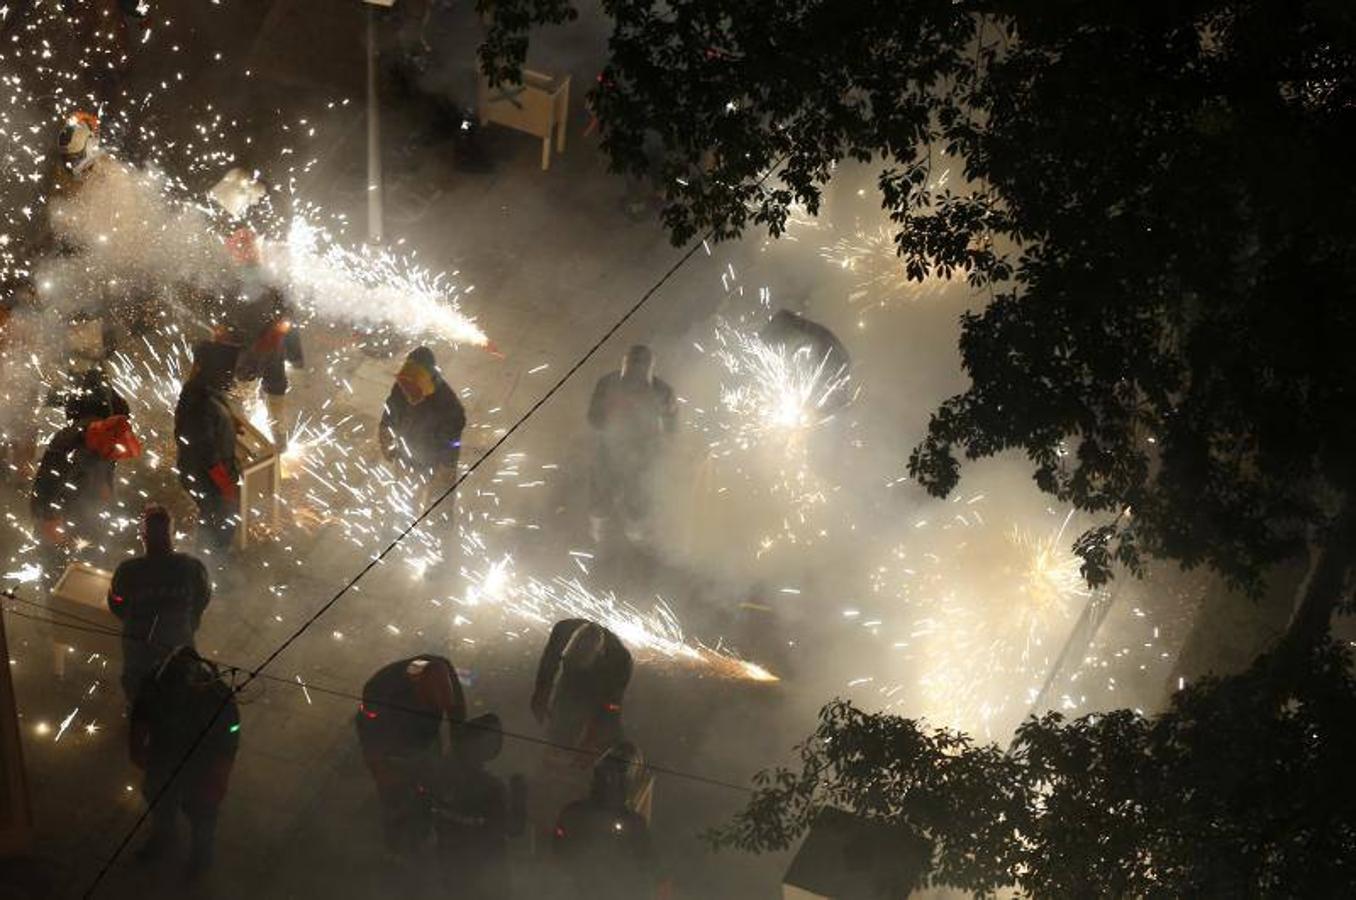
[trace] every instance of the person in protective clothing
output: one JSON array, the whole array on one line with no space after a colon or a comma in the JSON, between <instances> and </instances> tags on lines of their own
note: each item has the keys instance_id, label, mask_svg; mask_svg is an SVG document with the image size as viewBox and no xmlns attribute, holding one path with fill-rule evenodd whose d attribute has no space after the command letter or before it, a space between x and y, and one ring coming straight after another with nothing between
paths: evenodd
<instances>
[{"instance_id":1,"label":"person in protective clothing","mask_svg":"<svg viewBox=\"0 0 1356 900\"><path fill-rule=\"evenodd\" d=\"M434 806L435 830L445 882L455 896L469 900L497 900L508 895L510 881L506 859L508 838L520 834L524 823L522 780L516 775L510 784L487 770L487 765L499 756L504 741L499 716L489 713L466 722L452 748Z\"/></svg>"},{"instance_id":2,"label":"person in protective clothing","mask_svg":"<svg viewBox=\"0 0 1356 900\"><path fill-rule=\"evenodd\" d=\"M845 381L850 373L851 359L845 347L833 332L826 327L790 310L780 309L763 328L759 334L760 339L770 347L781 346L790 354L802 352L808 355L811 364L819 368L821 381L830 392L821 405L828 410L840 408L852 398Z\"/></svg>"},{"instance_id":3,"label":"person in protective clothing","mask_svg":"<svg viewBox=\"0 0 1356 900\"><path fill-rule=\"evenodd\" d=\"M236 365L236 379L242 382L259 381L274 442L280 450L286 450L287 441L285 399L290 386L287 371L288 366L299 368L305 364L300 332L294 320L293 312L281 291L266 280L257 236L251 228L243 226L235 229L225 239L226 250L237 265L240 301L225 312L225 323L220 330L222 340L242 346ZM245 212L258 202L255 194L242 200ZM252 181L241 189L262 188ZM231 179L234 170L223 181ZM216 201L224 205L228 199Z\"/></svg>"},{"instance_id":4,"label":"person in protective clothing","mask_svg":"<svg viewBox=\"0 0 1356 900\"><path fill-rule=\"evenodd\" d=\"M54 435L39 463L30 498L30 508L40 540L47 547L65 551L79 538L95 542L105 532L99 520L115 498L115 466L118 461L138 457L142 447L131 428L126 414L103 418L83 418L69 424Z\"/></svg>"},{"instance_id":5,"label":"person in protective clothing","mask_svg":"<svg viewBox=\"0 0 1356 900\"><path fill-rule=\"evenodd\" d=\"M435 487L449 484L456 477L462 434L466 424L465 410L456 394L442 377L431 350L421 346L410 353L399 371L382 412L379 429L379 438L383 457L422 480L421 505L426 502Z\"/></svg>"},{"instance_id":6,"label":"person in protective clothing","mask_svg":"<svg viewBox=\"0 0 1356 900\"><path fill-rule=\"evenodd\" d=\"M621 716L623 696L632 674L632 656L614 632L585 619L567 619L559 622L553 627L540 659L530 706L537 721L546 725L548 741L554 746L548 748L548 766L581 768L589 765L589 755L573 751L581 748L596 753L616 743L622 736Z\"/></svg>"},{"instance_id":7,"label":"person in protective clothing","mask_svg":"<svg viewBox=\"0 0 1356 900\"><path fill-rule=\"evenodd\" d=\"M595 763L588 797L567 804L557 818L552 845L554 857L561 868L566 891L563 896L599 900L653 897L660 882L656 875L653 849L647 820L628 806L628 786L631 779L632 760L608 751Z\"/></svg>"},{"instance_id":8,"label":"person in protective clothing","mask_svg":"<svg viewBox=\"0 0 1356 900\"><path fill-rule=\"evenodd\" d=\"M236 379L243 382L259 381L275 446L284 451L287 445L285 398L289 385L287 366L300 367L304 365L304 356L299 331L292 321L290 312L282 295L277 289L269 287L263 290L258 297L241 306L228 330L241 346L236 366Z\"/></svg>"},{"instance_id":9,"label":"person in protective clothing","mask_svg":"<svg viewBox=\"0 0 1356 900\"><path fill-rule=\"evenodd\" d=\"M179 646L193 646L195 634L211 597L211 582L206 568L197 558L173 550L173 520L167 509L159 504L151 504L143 511L141 535L145 554L119 563L114 573L107 599L108 608L122 623L123 669L121 683L129 705L133 700L142 682Z\"/></svg>"},{"instance_id":10,"label":"person in protective clothing","mask_svg":"<svg viewBox=\"0 0 1356 900\"><path fill-rule=\"evenodd\" d=\"M238 518L239 475L236 457L237 422L227 397L239 348L229 344L212 341L195 345L193 369L181 392L175 411L175 432L178 470L181 483L197 504L200 522L210 540L219 548L230 547Z\"/></svg>"},{"instance_id":11,"label":"person in protective clothing","mask_svg":"<svg viewBox=\"0 0 1356 900\"><path fill-rule=\"evenodd\" d=\"M34 232L24 255L33 262L45 257L76 255L85 249L69 227L62 227L56 217L81 215L80 207L62 204L76 197L85 187L106 172L111 164L100 146L100 122L94 114L78 109L63 120L56 142L55 165L46 181L48 203L44 214L34 219ZM121 311L112 293L101 291L66 316L66 352L71 355L100 360L109 358L118 346L120 328L113 313ZM21 289L23 294L37 300L40 293L29 275Z\"/></svg>"},{"instance_id":12,"label":"person in protective clothing","mask_svg":"<svg viewBox=\"0 0 1356 900\"><path fill-rule=\"evenodd\" d=\"M158 799L152 812L151 835L136 855L145 861L161 857L173 845L180 809L187 817L191 827L190 874L199 874L211 865L219 807L226 791L239 742L240 719L232 688L222 679L219 672L188 646L175 649L141 684L132 707L129 731L129 751L132 763L144 772L143 795L148 803Z\"/></svg>"},{"instance_id":13,"label":"person in protective clothing","mask_svg":"<svg viewBox=\"0 0 1356 900\"><path fill-rule=\"evenodd\" d=\"M56 138L55 164L50 171L46 184L50 203L47 214L37 220L28 255L33 259L51 255L68 255L81 249L70 239L59 236L52 215L52 203L75 196L85 184L98 177L107 164L100 143L100 123L96 115L83 110L78 110L69 114L62 122Z\"/></svg>"},{"instance_id":14,"label":"person in protective clothing","mask_svg":"<svg viewBox=\"0 0 1356 900\"><path fill-rule=\"evenodd\" d=\"M591 480L590 525L594 541L601 541L607 520L619 512L628 538L636 541L642 536L650 505L649 479L666 437L677 429L677 406L672 388L653 374L653 356L648 346L636 345L628 349L620 370L606 375L597 382L589 405L588 420L597 437Z\"/></svg>"},{"instance_id":15,"label":"person in protective clothing","mask_svg":"<svg viewBox=\"0 0 1356 900\"><path fill-rule=\"evenodd\" d=\"M58 134L57 142L58 158L54 189L67 191L75 189L95 171L103 158L103 153L100 144L100 120L93 114L79 109L68 116Z\"/></svg>"},{"instance_id":16,"label":"person in protective clothing","mask_svg":"<svg viewBox=\"0 0 1356 900\"><path fill-rule=\"evenodd\" d=\"M364 758L375 783L382 812L383 833L388 851L397 856L405 853L427 836L432 825L430 788L436 775L436 762L441 753L442 721L450 723L452 743L459 735L459 727L466 719L466 702L456 670L446 657L426 654L391 663L376 672L364 686L355 726Z\"/></svg>"}]
</instances>

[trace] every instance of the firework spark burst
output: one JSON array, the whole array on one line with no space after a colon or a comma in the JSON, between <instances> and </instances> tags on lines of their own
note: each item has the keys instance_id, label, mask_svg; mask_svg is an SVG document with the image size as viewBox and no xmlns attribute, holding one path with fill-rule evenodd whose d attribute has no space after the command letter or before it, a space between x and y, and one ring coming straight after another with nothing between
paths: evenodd
<instances>
[{"instance_id":1,"label":"firework spark burst","mask_svg":"<svg viewBox=\"0 0 1356 900\"><path fill-rule=\"evenodd\" d=\"M717 348L715 355L725 368L732 384L721 385L721 404L741 424L735 434L750 440L768 436L775 440L823 424L833 413L831 401L847 390L850 377L844 368L830 368L830 355L817 358L808 347L791 348L766 343L756 334L722 321L716 329Z\"/></svg>"},{"instance_id":2,"label":"firework spark burst","mask_svg":"<svg viewBox=\"0 0 1356 900\"><path fill-rule=\"evenodd\" d=\"M318 315L331 320L352 321L362 326L391 328L403 334L481 346L488 344L486 333L460 309L460 293L446 273L434 273L405 257L384 249L364 248L357 250L344 246L338 238L309 219L298 216L290 220L284 241L264 243L264 262L280 283L287 286L291 299Z\"/></svg>"}]
</instances>

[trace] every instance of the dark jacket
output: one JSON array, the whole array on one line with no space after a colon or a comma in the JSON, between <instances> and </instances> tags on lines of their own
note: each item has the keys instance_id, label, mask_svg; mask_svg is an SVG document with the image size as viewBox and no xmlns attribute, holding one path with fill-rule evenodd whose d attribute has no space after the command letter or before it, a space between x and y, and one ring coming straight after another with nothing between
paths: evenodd
<instances>
[{"instance_id":1,"label":"dark jacket","mask_svg":"<svg viewBox=\"0 0 1356 900\"><path fill-rule=\"evenodd\" d=\"M133 703L129 726L129 748L133 762L145 771L148 795L152 794L171 777L182 779L184 806L205 809L216 808L224 796L239 743L240 720L239 711L229 686L204 666L200 674L185 681L166 677L165 669L158 669L144 679ZM176 773L176 767L187 758L183 768Z\"/></svg>"},{"instance_id":2,"label":"dark jacket","mask_svg":"<svg viewBox=\"0 0 1356 900\"><path fill-rule=\"evenodd\" d=\"M370 756L417 754L436 746L444 719L455 726L465 721L467 707L460 681L450 661L443 656L422 655L394 662L377 671L364 685L360 707L354 721L363 751ZM412 662L427 660L429 664L419 678L412 678L407 671Z\"/></svg>"},{"instance_id":3,"label":"dark jacket","mask_svg":"<svg viewBox=\"0 0 1356 900\"><path fill-rule=\"evenodd\" d=\"M562 656L571 638L580 627L591 623L585 619L566 619L555 624L540 659L534 687L534 701L544 701L548 699L559 678L563 689L587 697L589 702L600 707L615 707L619 709L633 669L632 656L616 635L603 627L603 651L595 664L589 671L568 671L562 664Z\"/></svg>"},{"instance_id":4,"label":"dark jacket","mask_svg":"<svg viewBox=\"0 0 1356 900\"><path fill-rule=\"evenodd\" d=\"M435 832L437 836L440 861L453 895L466 900L498 900L509 893L510 880L507 865L507 842L513 831L509 788L504 780L480 766L459 765L454 762L451 775L439 787L443 798L435 803Z\"/></svg>"},{"instance_id":5,"label":"dark jacket","mask_svg":"<svg viewBox=\"0 0 1356 900\"><path fill-rule=\"evenodd\" d=\"M418 404L411 404L398 384L393 386L384 407L380 425L380 434L383 444L393 455L412 467L427 469L457 466L462 436L466 423L465 411L456 394L441 376L434 373L434 393Z\"/></svg>"},{"instance_id":6,"label":"dark jacket","mask_svg":"<svg viewBox=\"0 0 1356 900\"><path fill-rule=\"evenodd\" d=\"M36 522L56 518L72 522L85 531L97 527L99 512L107 508L114 498L115 463L98 455L86 445L85 434L90 420L83 419L66 426L54 435L40 461L30 497L30 510Z\"/></svg>"},{"instance_id":7,"label":"dark jacket","mask_svg":"<svg viewBox=\"0 0 1356 900\"><path fill-rule=\"evenodd\" d=\"M619 371L603 376L597 383L589 405L588 421L602 436L607 448L639 453L649 452L657 448L661 436L674 432L677 425L677 406L672 388L659 378L641 379L626 379Z\"/></svg>"},{"instance_id":8,"label":"dark jacket","mask_svg":"<svg viewBox=\"0 0 1356 900\"><path fill-rule=\"evenodd\" d=\"M304 366L304 356L299 329L290 320L286 303L275 291L266 291L257 299L241 307L230 329L241 344L235 375L241 382L262 379L265 394L285 395L288 385L286 364L296 367Z\"/></svg>"},{"instance_id":9,"label":"dark jacket","mask_svg":"<svg viewBox=\"0 0 1356 900\"><path fill-rule=\"evenodd\" d=\"M175 409L175 434L177 453L177 465L181 480L190 491L216 491L208 473L215 465L222 464L234 480L239 475L236 459L236 429L235 420L223 391L205 378L198 377L185 384Z\"/></svg>"},{"instance_id":10,"label":"dark jacket","mask_svg":"<svg viewBox=\"0 0 1356 900\"><path fill-rule=\"evenodd\" d=\"M648 825L643 817L624 808L602 803L592 797L570 803L560 812L554 833L553 853L564 869L568 897L593 900L644 898L652 896L657 884L653 848Z\"/></svg>"},{"instance_id":11,"label":"dark jacket","mask_svg":"<svg viewBox=\"0 0 1356 900\"><path fill-rule=\"evenodd\" d=\"M833 332L821 324L786 310L780 310L764 327L759 335L763 342L771 346L782 345L790 350L807 349L816 365L827 357L824 367L825 374L831 377L841 372L845 375L851 366L851 359L845 347Z\"/></svg>"},{"instance_id":12,"label":"dark jacket","mask_svg":"<svg viewBox=\"0 0 1356 900\"><path fill-rule=\"evenodd\" d=\"M182 645L192 645L204 611L211 599L211 582L205 567L198 559L186 554L172 551L131 558L120 563L114 573L108 597L108 608L123 623L124 686L130 692L175 648Z\"/></svg>"}]
</instances>

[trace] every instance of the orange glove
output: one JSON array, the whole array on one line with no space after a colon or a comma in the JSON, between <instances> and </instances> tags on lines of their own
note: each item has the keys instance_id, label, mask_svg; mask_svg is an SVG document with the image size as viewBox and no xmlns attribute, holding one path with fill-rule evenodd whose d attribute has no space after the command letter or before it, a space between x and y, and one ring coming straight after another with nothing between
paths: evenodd
<instances>
[{"instance_id":1,"label":"orange glove","mask_svg":"<svg viewBox=\"0 0 1356 900\"><path fill-rule=\"evenodd\" d=\"M238 500L238 488L234 479L228 471L223 463L217 463L208 470L208 475L223 497L232 501Z\"/></svg>"}]
</instances>

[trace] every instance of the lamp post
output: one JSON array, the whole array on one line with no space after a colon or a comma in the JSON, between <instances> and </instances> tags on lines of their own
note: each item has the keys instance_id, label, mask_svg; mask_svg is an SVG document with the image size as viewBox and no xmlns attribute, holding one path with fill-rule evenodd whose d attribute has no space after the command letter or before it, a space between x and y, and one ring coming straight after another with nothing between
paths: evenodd
<instances>
[{"instance_id":1,"label":"lamp post","mask_svg":"<svg viewBox=\"0 0 1356 900\"><path fill-rule=\"evenodd\" d=\"M379 8L388 9L395 5L396 0L364 0L367 16L367 77L366 82L367 104L366 108L367 130L367 208L368 242L374 245L381 242L383 235L383 212L381 154L378 85L379 50L377 17Z\"/></svg>"}]
</instances>

